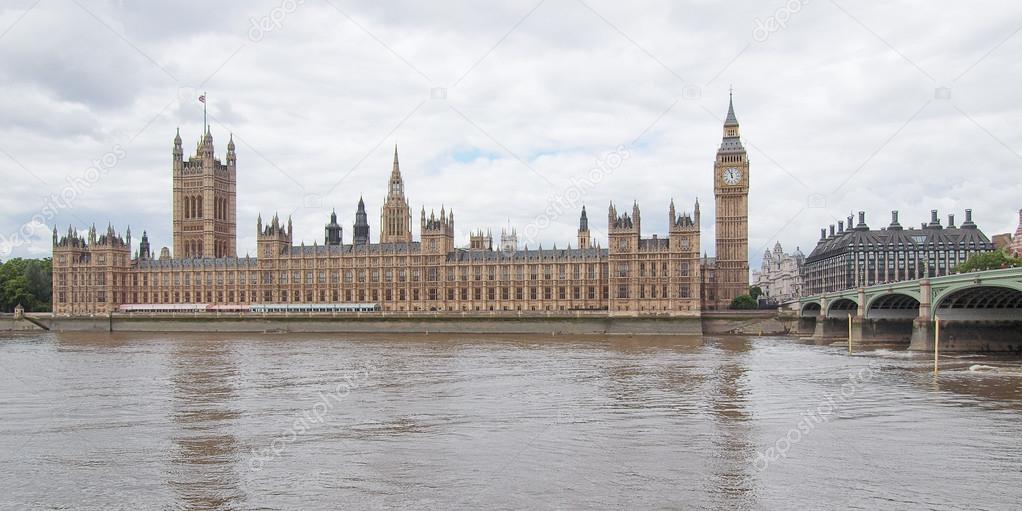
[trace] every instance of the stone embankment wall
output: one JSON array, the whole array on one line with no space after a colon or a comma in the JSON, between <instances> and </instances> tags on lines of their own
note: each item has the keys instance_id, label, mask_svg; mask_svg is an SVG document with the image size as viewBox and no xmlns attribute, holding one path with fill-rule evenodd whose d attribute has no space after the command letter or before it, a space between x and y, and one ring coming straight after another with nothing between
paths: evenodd
<instances>
[{"instance_id":1,"label":"stone embankment wall","mask_svg":"<svg viewBox=\"0 0 1022 511\"><path fill-rule=\"evenodd\" d=\"M146 317L114 315L83 318L58 317L41 319L52 331L125 331L148 332L244 332L271 333L290 332L321 333L427 333L583 335L698 335L702 333L700 318L538 317L380 317L282 316L266 317L256 316L244 318Z\"/></svg>"}]
</instances>

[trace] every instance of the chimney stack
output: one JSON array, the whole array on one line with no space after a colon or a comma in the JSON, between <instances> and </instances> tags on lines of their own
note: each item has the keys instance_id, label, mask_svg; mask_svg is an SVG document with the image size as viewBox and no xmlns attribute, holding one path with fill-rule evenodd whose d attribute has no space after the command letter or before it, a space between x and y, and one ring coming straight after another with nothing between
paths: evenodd
<instances>
[{"instance_id":1,"label":"chimney stack","mask_svg":"<svg viewBox=\"0 0 1022 511\"><path fill-rule=\"evenodd\" d=\"M972 209L965 209L965 222L961 226L961 228L971 229L976 228L976 224L973 222L972 215Z\"/></svg>"},{"instance_id":2,"label":"chimney stack","mask_svg":"<svg viewBox=\"0 0 1022 511\"><path fill-rule=\"evenodd\" d=\"M953 213L948 215L948 223L947 227L950 228L955 228L955 217Z\"/></svg>"},{"instance_id":3,"label":"chimney stack","mask_svg":"<svg viewBox=\"0 0 1022 511\"><path fill-rule=\"evenodd\" d=\"M844 233L844 221L840 221L839 219L838 224L838 234L840 234Z\"/></svg>"},{"instance_id":4,"label":"chimney stack","mask_svg":"<svg viewBox=\"0 0 1022 511\"><path fill-rule=\"evenodd\" d=\"M832 239L835 235L835 228L834 224L830 224L829 227L829 234Z\"/></svg>"},{"instance_id":5,"label":"chimney stack","mask_svg":"<svg viewBox=\"0 0 1022 511\"><path fill-rule=\"evenodd\" d=\"M895 230L901 230L902 226L900 225L898 220L899 214L897 210L893 210L891 213L892 221L888 228Z\"/></svg>"}]
</instances>

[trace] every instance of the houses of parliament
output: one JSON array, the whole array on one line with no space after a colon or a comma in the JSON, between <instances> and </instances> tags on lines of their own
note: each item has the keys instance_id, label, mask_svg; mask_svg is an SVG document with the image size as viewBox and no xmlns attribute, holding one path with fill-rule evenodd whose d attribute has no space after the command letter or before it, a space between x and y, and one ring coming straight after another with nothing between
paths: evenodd
<instances>
[{"instance_id":1,"label":"houses of parliament","mask_svg":"<svg viewBox=\"0 0 1022 511\"><path fill-rule=\"evenodd\" d=\"M80 316L136 310L167 312L193 310L196 305L227 311L244 311L257 306L296 304L311 310L329 310L326 305L361 304L360 310L422 312L536 313L565 314L581 312L614 316L699 316L701 311L727 308L734 298L748 291L748 219L749 159L741 142L734 104L730 102L713 168L716 215L716 258L701 257L700 204L695 199L691 213L678 211L673 201L660 213L668 216L668 233L644 237L639 204L620 210L612 203L608 206L606 248L591 237L587 209L581 207L576 241L565 248L519 248L515 231L503 231L496 245L487 231L472 231L467 247L456 242L454 210L418 210L418 240L413 234L413 211L407 197L396 146L380 216L380 231L374 241L364 200L358 200L349 243L334 211L325 227L323 243L295 242L292 221L276 217L256 220L257 256L236 257L237 154L233 138L228 142L224 161L215 156L213 138L208 126L187 160L179 132L173 142L173 250L165 247L156 256L145 231L135 249L130 228L122 235L110 227L102 234L94 226L83 234L71 228L63 235L53 232L53 313Z\"/></svg>"}]
</instances>

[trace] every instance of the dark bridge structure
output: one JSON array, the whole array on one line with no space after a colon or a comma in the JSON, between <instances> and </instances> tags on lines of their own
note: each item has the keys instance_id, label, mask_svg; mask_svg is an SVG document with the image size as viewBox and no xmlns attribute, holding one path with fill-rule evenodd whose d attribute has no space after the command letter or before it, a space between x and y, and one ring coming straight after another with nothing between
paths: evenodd
<instances>
[{"instance_id":1,"label":"dark bridge structure","mask_svg":"<svg viewBox=\"0 0 1022 511\"><path fill-rule=\"evenodd\" d=\"M851 342L858 343L874 341L885 342L907 342L912 350L933 350L935 339L935 321L940 320L940 350L957 351L1022 352L1022 267L949 275L853 289L799 299L800 320L798 329L802 333L812 333L815 339L848 338L851 317Z\"/></svg>"}]
</instances>

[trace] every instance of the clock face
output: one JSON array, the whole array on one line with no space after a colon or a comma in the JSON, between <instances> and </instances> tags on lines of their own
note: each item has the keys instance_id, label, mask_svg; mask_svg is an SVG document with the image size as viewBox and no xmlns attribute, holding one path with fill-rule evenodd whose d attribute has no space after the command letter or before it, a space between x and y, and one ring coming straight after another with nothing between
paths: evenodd
<instances>
[{"instance_id":1,"label":"clock face","mask_svg":"<svg viewBox=\"0 0 1022 511\"><path fill-rule=\"evenodd\" d=\"M726 184L731 185L735 185L739 183L742 177L742 171L735 167L729 167L724 170L722 176L723 180Z\"/></svg>"}]
</instances>

